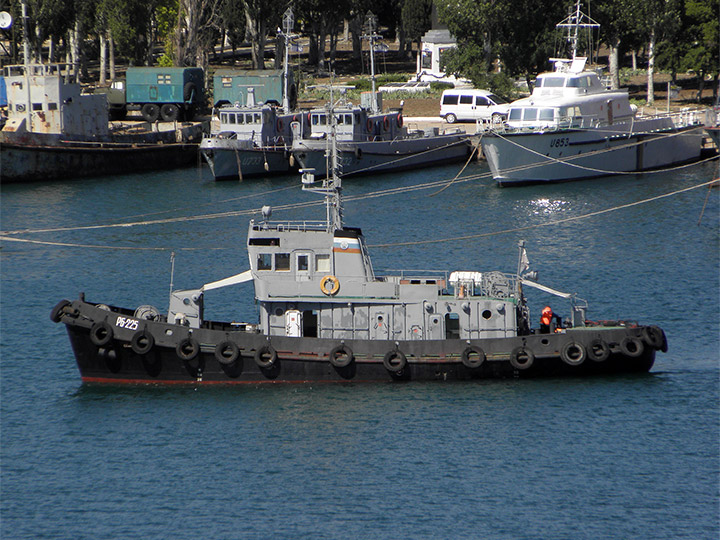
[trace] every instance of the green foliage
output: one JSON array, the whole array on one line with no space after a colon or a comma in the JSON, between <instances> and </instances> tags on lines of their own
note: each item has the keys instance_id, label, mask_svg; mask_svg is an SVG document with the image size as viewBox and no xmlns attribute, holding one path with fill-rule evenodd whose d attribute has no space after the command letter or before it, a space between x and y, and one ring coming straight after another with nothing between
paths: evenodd
<instances>
[{"instance_id":1,"label":"green foliage","mask_svg":"<svg viewBox=\"0 0 720 540\"><path fill-rule=\"evenodd\" d=\"M408 39L415 41L420 40L425 33L431 26L432 0L404 0L401 12L402 25Z\"/></svg>"},{"instance_id":2,"label":"green foliage","mask_svg":"<svg viewBox=\"0 0 720 540\"><path fill-rule=\"evenodd\" d=\"M454 88L454 85L451 83L442 82L438 81L431 81L430 84L430 88L432 92L439 93L441 94L443 91Z\"/></svg>"}]
</instances>

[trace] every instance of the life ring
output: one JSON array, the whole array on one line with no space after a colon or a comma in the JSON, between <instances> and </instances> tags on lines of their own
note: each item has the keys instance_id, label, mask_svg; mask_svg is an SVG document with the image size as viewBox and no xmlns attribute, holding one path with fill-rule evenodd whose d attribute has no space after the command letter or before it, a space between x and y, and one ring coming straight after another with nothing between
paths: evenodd
<instances>
[{"instance_id":1,"label":"life ring","mask_svg":"<svg viewBox=\"0 0 720 540\"><path fill-rule=\"evenodd\" d=\"M273 366L277 360L277 353L273 347L269 345L265 345L256 350L254 357L255 362L260 368L264 369L269 368Z\"/></svg>"},{"instance_id":2,"label":"life ring","mask_svg":"<svg viewBox=\"0 0 720 540\"><path fill-rule=\"evenodd\" d=\"M105 321L98 321L91 326L90 333L90 339L93 344L99 347L103 347L112 341L113 337L113 331L111 326Z\"/></svg>"},{"instance_id":3,"label":"life ring","mask_svg":"<svg viewBox=\"0 0 720 540\"><path fill-rule=\"evenodd\" d=\"M578 366L582 364L587 356L586 348L581 344L572 341L567 343L561 348L560 355L561 359L567 364L571 366Z\"/></svg>"},{"instance_id":4,"label":"life ring","mask_svg":"<svg viewBox=\"0 0 720 540\"><path fill-rule=\"evenodd\" d=\"M234 342L227 340L217 344L216 349L215 347L214 355L218 362L223 365L230 365L236 362L239 357L239 348Z\"/></svg>"},{"instance_id":5,"label":"life ring","mask_svg":"<svg viewBox=\"0 0 720 540\"><path fill-rule=\"evenodd\" d=\"M298 122L298 116L296 113L293 117L293 121L292 119L293 122Z\"/></svg>"},{"instance_id":6,"label":"life ring","mask_svg":"<svg viewBox=\"0 0 720 540\"><path fill-rule=\"evenodd\" d=\"M475 369L481 366L485 360L486 356L482 348L475 346L469 346L462 351L461 358L462 362L464 366L471 369Z\"/></svg>"},{"instance_id":7,"label":"life ring","mask_svg":"<svg viewBox=\"0 0 720 540\"><path fill-rule=\"evenodd\" d=\"M355 155L356 159L361 159L362 157L362 148L358 147L355 150Z\"/></svg>"},{"instance_id":8,"label":"life ring","mask_svg":"<svg viewBox=\"0 0 720 540\"><path fill-rule=\"evenodd\" d=\"M311 114L312 113L308 112L306 117L307 119L308 126L312 125L311 124Z\"/></svg>"},{"instance_id":9,"label":"life ring","mask_svg":"<svg viewBox=\"0 0 720 540\"><path fill-rule=\"evenodd\" d=\"M346 367L352 363L354 359L353 351L347 346L343 344L336 347L331 350L329 354L329 360L332 365L337 368L342 368Z\"/></svg>"},{"instance_id":10,"label":"life ring","mask_svg":"<svg viewBox=\"0 0 720 540\"><path fill-rule=\"evenodd\" d=\"M369 132L373 132L374 131L373 129L374 127L373 122L369 117L366 122L367 131Z\"/></svg>"},{"instance_id":11,"label":"life ring","mask_svg":"<svg viewBox=\"0 0 720 540\"><path fill-rule=\"evenodd\" d=\"M407 359L403 352L398 349L394 349L387 352L383 359L383 364L386 369L392 373L398 373L402 371L407 365Z\"/></svg>"},{"instance_id":12,"label":"life ring","mask_svg":"<svg viewBox=\"0 0 720 540\"><path fill-rule=\"evenodd\" d=\"M137 355L145 355L151 351L155 343L154 336L145 328L134 333L131 339L131 348Z\"/></svg>"},{"instance_id":13,"label":"life ring","mask_svg":"<svg viewBox=\"0 0 720 540\"><path fill-rule=\"evenodd\" d=\"M383 118L383 127L385 131L388 131L390 127L390 123L388 115Z\"/></svg>"},{"instance_id":14,"label":"life ring","mask_svg":"<svg viewBox=\"0 0 720 540\"><path fill-rule=\"evenodd\" d=\"M326 295L331 296L335 295L338 291L340 286L338 278L333 275L328 275L323 277L320 284L320 288L322 292Z\"/></svg>"},{"instance_id":15,"label":"life ring","mask_svg":"<svg viewBox=\"0 0 720 540\"><path fill-rule=\"evenodd\" d=\"M398 113L396 120L397 125L400 129L403 125L403 118L401 113Z\"/></svg>"},{"instance_id":16,"label":"life ring","mask_svg":"<svg viewBox=\"0 0 720 540\"><path fill-rule=\"evenodd\" d=\"M590 359L596 362L602 362L608 359L610 355L610 349L608 345L604 340L598 338L593 340L590 344L587 349L587 354Z\"/></svg>"},{"instance_id":17,"label":"life ring","mask_svg":"<svg viewBox=\"0 0 720 540\"><path fill-rule=\"evenodd\" d=\"M663 331L659 327L655 326L650 326L648 327L643 327L642 332L642 339L650 346L655 349L661 349L664 340Z\"/></svg>"},{"instance_id":18,"label":"life ring","mask_svg":"<svg viewBox=\"0 0 720 540\"><path fill-rule=\"evenodd\" d=\"M510 364L516 369L521 370L525 370L531 367L534 362L535 357L534 353L530 348L523 346L519 346L512 351L510 357Z\"/></svg>"},{"instance_id":19,"label":"life ring","mask_svg":"<svg viewBox=\"0 0 720 540\"><path fill-rule=\"evenodd\" d=\"M620 346L622 353L627 356L634 358L638 357L642 355L644 351L644 347L643 342L639 339L635 337L631 336L627 336L621 341Z\"/></svg>"},{"instance_id":20,"label":"life ring","mask_svg":"<svg viewBox=\"0 0 720 540\"><path fill-rule=\"evenodd\" d=\"M52 310L50 316L51 321L55 323L59 322L63 314L63 309L67 306L72 304L68 300L64 299L59 302Z\"/></svg>"},{"instance_id":21,"label":"life ring","mask_svg":"<svg viewBox=\"0 0 720 540\"><path fill-rule=\"evenodd\" d=\"M200 349L199 345L197 341L191 337L186 337L179 342L176 347L176 353L179 358L184 361L188 362L194 359L198 356Z\"/></svg>"},{"instance_id":22,"label":"life ring","mask_svg":"<svg viewBox=\"0 0 720 540\"><path fill-rule=\"evenodd\" d=\"M278 118L276 123L277 129L278 131L282 131L284 127L284 123L282 119L283 118Z\"/></svg>"}]
</instances>

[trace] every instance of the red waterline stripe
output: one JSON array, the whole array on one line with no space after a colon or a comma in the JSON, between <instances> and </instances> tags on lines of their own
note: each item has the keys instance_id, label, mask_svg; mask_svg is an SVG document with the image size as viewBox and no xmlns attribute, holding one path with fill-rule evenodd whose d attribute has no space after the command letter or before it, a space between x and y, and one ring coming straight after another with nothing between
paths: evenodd
<instances>
[{"instance_id":1,"label":"red waterline stripe","mask_svg":"<svg viewBox=\"0 0 720 540\"><path fill-rule=\"evenodd\" d=\"M139 384L162 385L211 385L274 384L309 384L307 383L329 384L353 382L359 383L382 382L387 382L384 380L367 380L353 379L349 380L345 379L339 380L301 380L287 381L283 380L279 381L273 380L239 381L235 380L219 381L199 381L195 380L188 381L168 380L146 379L123 379L99 377L81 377L82 381L86 383L119 384Z\"/></svg>"}]
</instances>

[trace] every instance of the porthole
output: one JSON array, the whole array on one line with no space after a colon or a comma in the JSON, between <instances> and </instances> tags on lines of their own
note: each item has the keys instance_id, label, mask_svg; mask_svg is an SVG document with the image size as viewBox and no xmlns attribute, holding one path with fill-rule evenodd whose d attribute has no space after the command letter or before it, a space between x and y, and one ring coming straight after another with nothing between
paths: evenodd
<instances>
[{"instance_id":1,"label":"porthole","mask_svg":"<svg viewBox=\"0 0 720 540\"><path fill-rule=\"evenodd\" d=\"M482 312L482 316L485 320L489 320L492 316L492 312L491 311L486 309Z\"/></svg>"},{"instance_id":2,"label":"porthole","mask_svg":"<svg viewBox=\"0 0 720 540\"><path fill-rule=\"evenodd\" d=\"M284 312L282 308L276 308L275 313L276 316L282 316Z\"/></svg>"}]
</instances>

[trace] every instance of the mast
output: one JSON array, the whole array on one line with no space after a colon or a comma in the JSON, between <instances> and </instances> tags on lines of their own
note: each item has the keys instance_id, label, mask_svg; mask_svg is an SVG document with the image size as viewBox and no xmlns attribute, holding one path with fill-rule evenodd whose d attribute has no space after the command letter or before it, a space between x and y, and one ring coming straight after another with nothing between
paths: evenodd
<instances>
[{"instance_id":1,"label":"mast","mask_svg":"<svg viewBox=\"0 0 720 540\"><path fill-rule=\"evenodd\" d=\"M377 100L375 71L374 66L374 44L379 35L375 33L377 22L377 17L369 10L366 15L366 21L365 28L367 33L362 36L363 39L368 39L370 44L370 64L371 70L372 102L371 112L376 115L379 111Z\"/></svg>"},{"instance_id":2,"label":"mast","mask_svg":"<svg viewBox=\"0 0 720 540\"><path fill-rule=\"evenodd\" d=\"M577 55L579 28L600 28L599 24L581 11L581 0L576 0L574 11L570 12L569 16L560 23L556 25L556 28L567 28L568 32L567 39L571 47L572 54L571 58L574 60ZM590 57L592 62L592 51Z\"/></svg>"},{"instance_id":3,"label":"mast","mask_svg":"<svg viewBox=\"0 0 720 540\"><path fill-rule=\"evenodd\" d=\"M21 5L21 10L23 30L23 56L25 79L25 84L27 91L27 103L25 108L26 116L26 129L28 132L32 132L32 114L31 91L30 84L29 43L27 23L27 9L26 0L22 0Z\"/></svg>"},{"instance_id":4,"label":"mast","mask_svg":"<svg viewBox=\"0 0 720 540\"><path fill-rule=\"evenodd\" d=\"M283 111L286 115L290 112L289 95L289 52L291 36L291 32L294 24L294 16L291 6L285 12L283 16L283 36L285 40L283 83Z\"/></svg>"}]
</instances>

